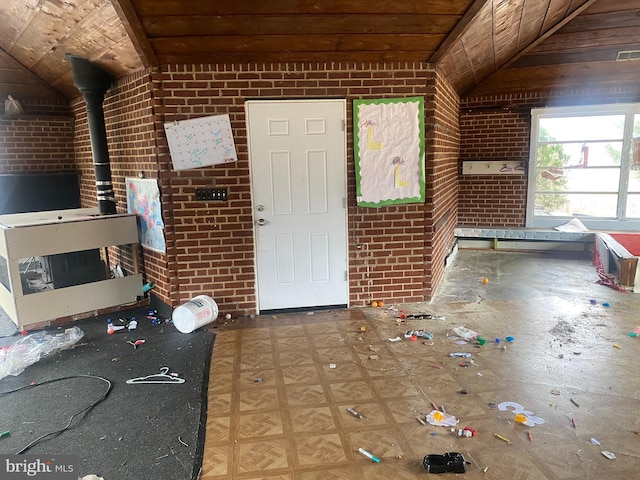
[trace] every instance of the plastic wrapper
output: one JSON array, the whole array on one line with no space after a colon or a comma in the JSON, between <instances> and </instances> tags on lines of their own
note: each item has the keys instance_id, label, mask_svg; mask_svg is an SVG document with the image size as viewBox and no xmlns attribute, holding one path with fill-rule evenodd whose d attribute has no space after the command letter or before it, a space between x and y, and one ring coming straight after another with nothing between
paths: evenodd
<instances>
[{"instance_id":1,"label":"plastic wrapper","mask_svg":"<svg viewBox=\"0 0 640 480\"><path fill-rule=\"evenodd\" d=\"M16 376L20 374L29 366L37 362L42 358L53 353L70 348L78 342L83 337L84 333L78 326L66 329L64 332L54 334L43 331L28 335L21 338L12 345L6 347L0 348L0 379L9 375Z\"/></svg>"},{"instance_id":2,"label":"plastic wrapper","mask_svg":"<svg viewBox=\"0 0 640 480\"><path fill-rule=\"evenodd\" d=\"M463 326L459 326L461 327L455 327L454 330L455 334L467 341L470 341L474 339L478 336L478 333Z\"/></svg>"}]
</instances>

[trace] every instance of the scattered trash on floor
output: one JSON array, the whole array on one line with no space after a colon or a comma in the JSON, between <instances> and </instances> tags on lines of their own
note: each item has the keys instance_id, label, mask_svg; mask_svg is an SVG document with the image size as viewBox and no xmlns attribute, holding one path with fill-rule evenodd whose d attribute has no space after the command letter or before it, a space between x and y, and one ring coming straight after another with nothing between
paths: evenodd
<instances>
[{"instance_id":1,"label":"scattered trash on floor","mask_svg":"<svg viewBox=\"0 0 640 480\"><path fill-rule=\"evenodd\" d=\"M198 295L186 303L175 308L172 314L173 323L177 330L183 333L190 333L197 329L215 321L219 314L218 306L214 299L206 295Z\"/></svg>"},{"instance_id":2,"label":"scattered trash on floor","mask_svg":"<svg viewBox=\"0 0 640 480\"><path fill-rule=\"evenodd\" d=\"M503 402L498 405L498 409L501 411L505 411L511 408L514 415L515 422L531 427L538 425L544 424L545 420L540 417L536 416L533 412L525 410L522 405L514 402Z\"/></svg>"},{"instance_id":3,"label":"scattered trash on floor","mask_svg":"<svg viewBox=\"0 0 640 480\"><path fill-rule=\"evenodd\" d=\"M374 462L376 463L380 463L381 461L379 458L370 453L364 449L363 448L359 448L358 452L370 459Z\"/></svg>"},{"instance_id":4,"label":"scattered trash on floor","mask_svg":"<svg viewBox=\"0 0 640 480\"><path fill-rule=\"evenodd\" d=\"M129 379L125 382L128 384L181 384L185 382L185 379L179 378L177 373L170 373L170 369L167 367L163 367L160 369L160 373Z\"/></svg>"},{"instance_id":5,"label":"scattered trash on floor","mask_svg":"<svg viewBox=\"0 0 640 480\"><path fill-rule=\"evenodd\" d=\"M418 338L422 338L428 340L432 340L434 335L430 332L423 330L409 330L404 333L404 338L406 339L410 339L415 341Z\"/></svg>"},{"instance_id":6,"label":"scattered trash on floor","mask_svg":"<svg viewBox=\"0 0 640 480\"><path fill-rule=\"evenodd\" d=\"M400 337L401 336L398 336L394 338L388 338L388 341L391 342L398 342L402 340Z\"/></svg>"},{"instance_id":7,"label":"scattered trash on floor","mask_svg":"<svg viewBox=\"0 0 640 480\"><path fill-rule=\"evenodd\" d=\"M464 427L463 429L459 429L458 428L457 433L455 428L451 430L451 431L455 433L460 437L468 437L466 438L478 436L477 435L477 431L468 427Z\"/></svg>"},{"instance_id":8,"label":"scattered trash on floor","mask_svg":"<svg viewBox=\"0 0 640 480\"><path fill-rule=\"evenodd\" d=\"M455 416L436 410L434 410L427 415L426 416L426 421L432 425L437 426L447 426L451 427L457 425L459 422Z\"/></svg>"},{"instance_id":9,"label":"scattered trash on floor","mask_svg":"<svg viewBox=\"0 0 640 480\"><path fill-rule=\"evenodd\" d=\"M495 433L494 432L494 436L499 439L509 444L511 443L509 439L499 434Z\"/></svg>"},{"instance_id":10,"label":"scattered trash on floor","mask_svg":"<svg viewBox=\"0 0 640 480\"><path fill-rule=\"evenodd\" d=\"M132 345L134 349L137 349L137 347L145 343L145 340L143 339L139 339L141 340L136 340L135 342L129 341L127 341L127 343Z\"/></svg>"},{"instance_id":11,"label":"scattered trash on floor","mask_svg":"<svg viewBox=\"0 0 640 480\"><path fill-rule=\"evenodd\" d=\"M616 455L609 451L607 451L606 450L601 452L602 454L602 455L611 460L616 459Z\"/></svg>"},{"instance_id":12,"label":"scattered trash on floor","mask_svg":"<svg viewBox=\"0 0 640 480\"><path fill-rule=\"evenodd\" d=\"M593 445L600 446L601 444L597 439L593 438L590 439L590 440Z\"/></svg>"},{"instance_id":13,"label":"scattered trash on floor","mask_svg":"<svg viewBox=\"0 0 640 480\"><path fill-rule=\"evenodd\" d=\"M16 376L20 374L28 367L48 355L71 348L84 336L84 332L78 327L66 328L63 333L54 334L43 331L21 337L14 344L0 348L0 379L9 375Z\"/></svg>"},{"instance_id":14,"label":"scattered trash on floor","mask_svg":"<svg viewBox=\"0 0 640 480\"><path fill-rule=\"evenodd\" d=\"M463 352L457 352L453 353L450 353L450 357L456 357L469 358L473 355L471 353Z\"/></svg>"},{"instance_id":15,"label":"scattered trash on floor","mask_svg":"<svg viewBox=\"0 0 640 480\"><path fill-rule=\"evenodd\" d=\"M112 320L111 318L107 318L106 320L107 324L107 332L110 336L111 335L119 331L123 331L127 328L126 327L125 325L114 325ZM122 323L123 321L124 320L120 319Z\"/></svg>"},{"instance_id":16,"label":"scattered trash on floor","mask_svg":"<svg viewBox=\"0 0 640 480\"><path fill-rule=\"evenodd\" d=\"M447 317L441 316L439 316L425 313L417 314L409 314L401 313L400 316L401 319L412 319L435 320L445 320L446 318Z\"/></svg>"},{"instance_id":17,"label":"scattered trash on floor","mask_svg":"<svg viewBox=\"0 0 640 480\"><path fill-rule=\"evenodd\" d=\"M579 404L572 398L571 397L570 402L573 404L577 407L579 407Z\"/></svg>"},{"instance_id":18,"label":"scattered trash on floor","mask_svg":"<svg viewBox=\"0 0 640 480\"><path fill-rule=\"evenodd\" d=\"M362 419L363 417L363 415L353 409L354 408L349 407L348 409L347 407L347 411L357 418Z\"/></svg>"},{"instance_id":19,"label":"scattered trash on floor","mask_svg":"<svg viewBox=\"0 0 640 480\"><path fill-rule=\"evenodd\" d=\"M460 326L453 329L457 336L467 341L470 341L475 339L478 335L478 333L463 326Z\"/></svg>"},{"instance_id":20,"label":"scattered trash on floor","mask_svg":"<svg viewBox=\"0 0 640 480\"><path fill-rule=\"evenodd\" d=\"M425 456L423 460L423 466L426 472L431 473L445 473L449 472L454 473L465 473L467 463L461 453L453 452L449 452L444 454L430 454Z\"/></svg>"},{"instance_id":21,"label":"scattered trash on floor","mask_svg":"<svg viewBox=\"0 0 640 480\"><path fill-rule=\"evenodd\" d=\"M613 347L617 349L621 349L622 347L618 344L613 344Z\"/></svg>"}]
</instances>

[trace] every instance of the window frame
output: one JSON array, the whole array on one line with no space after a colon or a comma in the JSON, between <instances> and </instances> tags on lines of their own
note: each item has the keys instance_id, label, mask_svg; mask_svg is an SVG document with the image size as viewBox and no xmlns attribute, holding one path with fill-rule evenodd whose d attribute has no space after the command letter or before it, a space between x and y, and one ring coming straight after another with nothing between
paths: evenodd
<instances>
[{"instance_id":1,"label":"window frame","mask_svg":"<svg viewBox=\"0 0 640 480\"><path fill-rule=\"evenodd\" d=\"M535 108L531 110L530 148L529 155L525 227L530 228L551 228L561 225L574 218L579 219L589 230L628 231L640 230L640 218L626 219L626 213L629 173L629 160L635 117L640 115L640 103L626 104L586 105L563 107L553 107ZM540 119L551 118L600 116L605 115L625 115L623 133L617 206L615 219L602 217L578 216L549 216L535 215L536 176L539 126ZM590 140L584 139L585 143Z\"/></svg>"}]
</instances>

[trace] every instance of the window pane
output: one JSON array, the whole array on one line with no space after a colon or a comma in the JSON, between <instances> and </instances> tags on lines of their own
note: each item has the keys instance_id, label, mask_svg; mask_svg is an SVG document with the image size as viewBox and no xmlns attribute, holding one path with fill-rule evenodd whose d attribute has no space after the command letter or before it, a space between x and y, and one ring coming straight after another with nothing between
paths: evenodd
<instances>
[{"instance_id":1,"label":"window pane","mask_svg":"<svg viewBox=\"0 0 640 480\"><path fill-rule=\"evenodd\" d=\"M618 192L620 168L583 168L539 167L536 173L536 192L606 192L613 193Z\"/></svg>"},{"instance_id":2,"label":"window pane","mask_svg":"<svg viewBox=\"0 0 640 480\"><path fill-rule=\"evenodd\" d=\"M629 194L627 198L626 213L626 218L640 218L640 194Z\"/></svg>"},{"instance_id":3,"label":"window pane","mask_svg":"<svg viewBox=\"0 0 640 480\"><path fill-rule=\"evenodd\" d=\"M595 194L575 194L560 193L556 194L535 194L535 215L544 216L587 216L603 218L615 218L617 205L617 195Z\"/></svg>"},{"instance_id":4,"label":"window pane","mask_svg":"<svg viewBox=\"0 0 640 480\"><path fill-rule=\"evenodd\" d=\"M631 193L640 193L640 171L631 171L630 173L628 187L628 192Z\"/></svg>"},{"instance_id":5,"label":"window pane","mask_svg":"<svg viewBox=\"0 0 640 480\"><path fill-rule=\"evenodd\" d=\"M538 146L537 164L540 166L568 166L572 167L595 166L619 166L621 162L622 148L622 142L586 142L582 144L578 143L554 143L542 144Z\"/></svg>"},{"instance_id":6,"label":"window pane","mask_svg":"<svg viewBox=\"0 0 640 480\"><path fill-rule=\"evenodd\" d=\"M551 141L555 140L562 141L599 140L614 140L623 138L624 123L625 115L599 115L595 116L542 118L539 121L539 128L538 141Z\"/></svg>"},{"instance_id":7,"label":"window pane","mask_svg":"<svg viewBox=\"0 0 640 480\"><path fill-rule=\"evenodd\" d=\"M640 170L640 114L636 114L634 117L633 136L632 134L629 162L629 166L631 170Z\"/></svg>"}]
</instances>

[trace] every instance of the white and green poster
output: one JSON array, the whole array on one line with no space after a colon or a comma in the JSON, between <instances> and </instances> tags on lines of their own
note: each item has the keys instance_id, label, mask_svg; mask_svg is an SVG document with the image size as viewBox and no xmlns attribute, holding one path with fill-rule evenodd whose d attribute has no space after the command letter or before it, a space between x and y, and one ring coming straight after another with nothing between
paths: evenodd
<instances>
[{"instance_id":1,"label":"white and green poster","mask_svg":"<svg viewBox=\"0 0 640 480\"><path fill-rule=\"evenodd\" d=\"M358 206L375 207L386 205L425 202L424 126L424 100L421 96L408 98L365 100L354 100L354 153L356 176L357 202Z\"/></svg>"}]
</instances>

